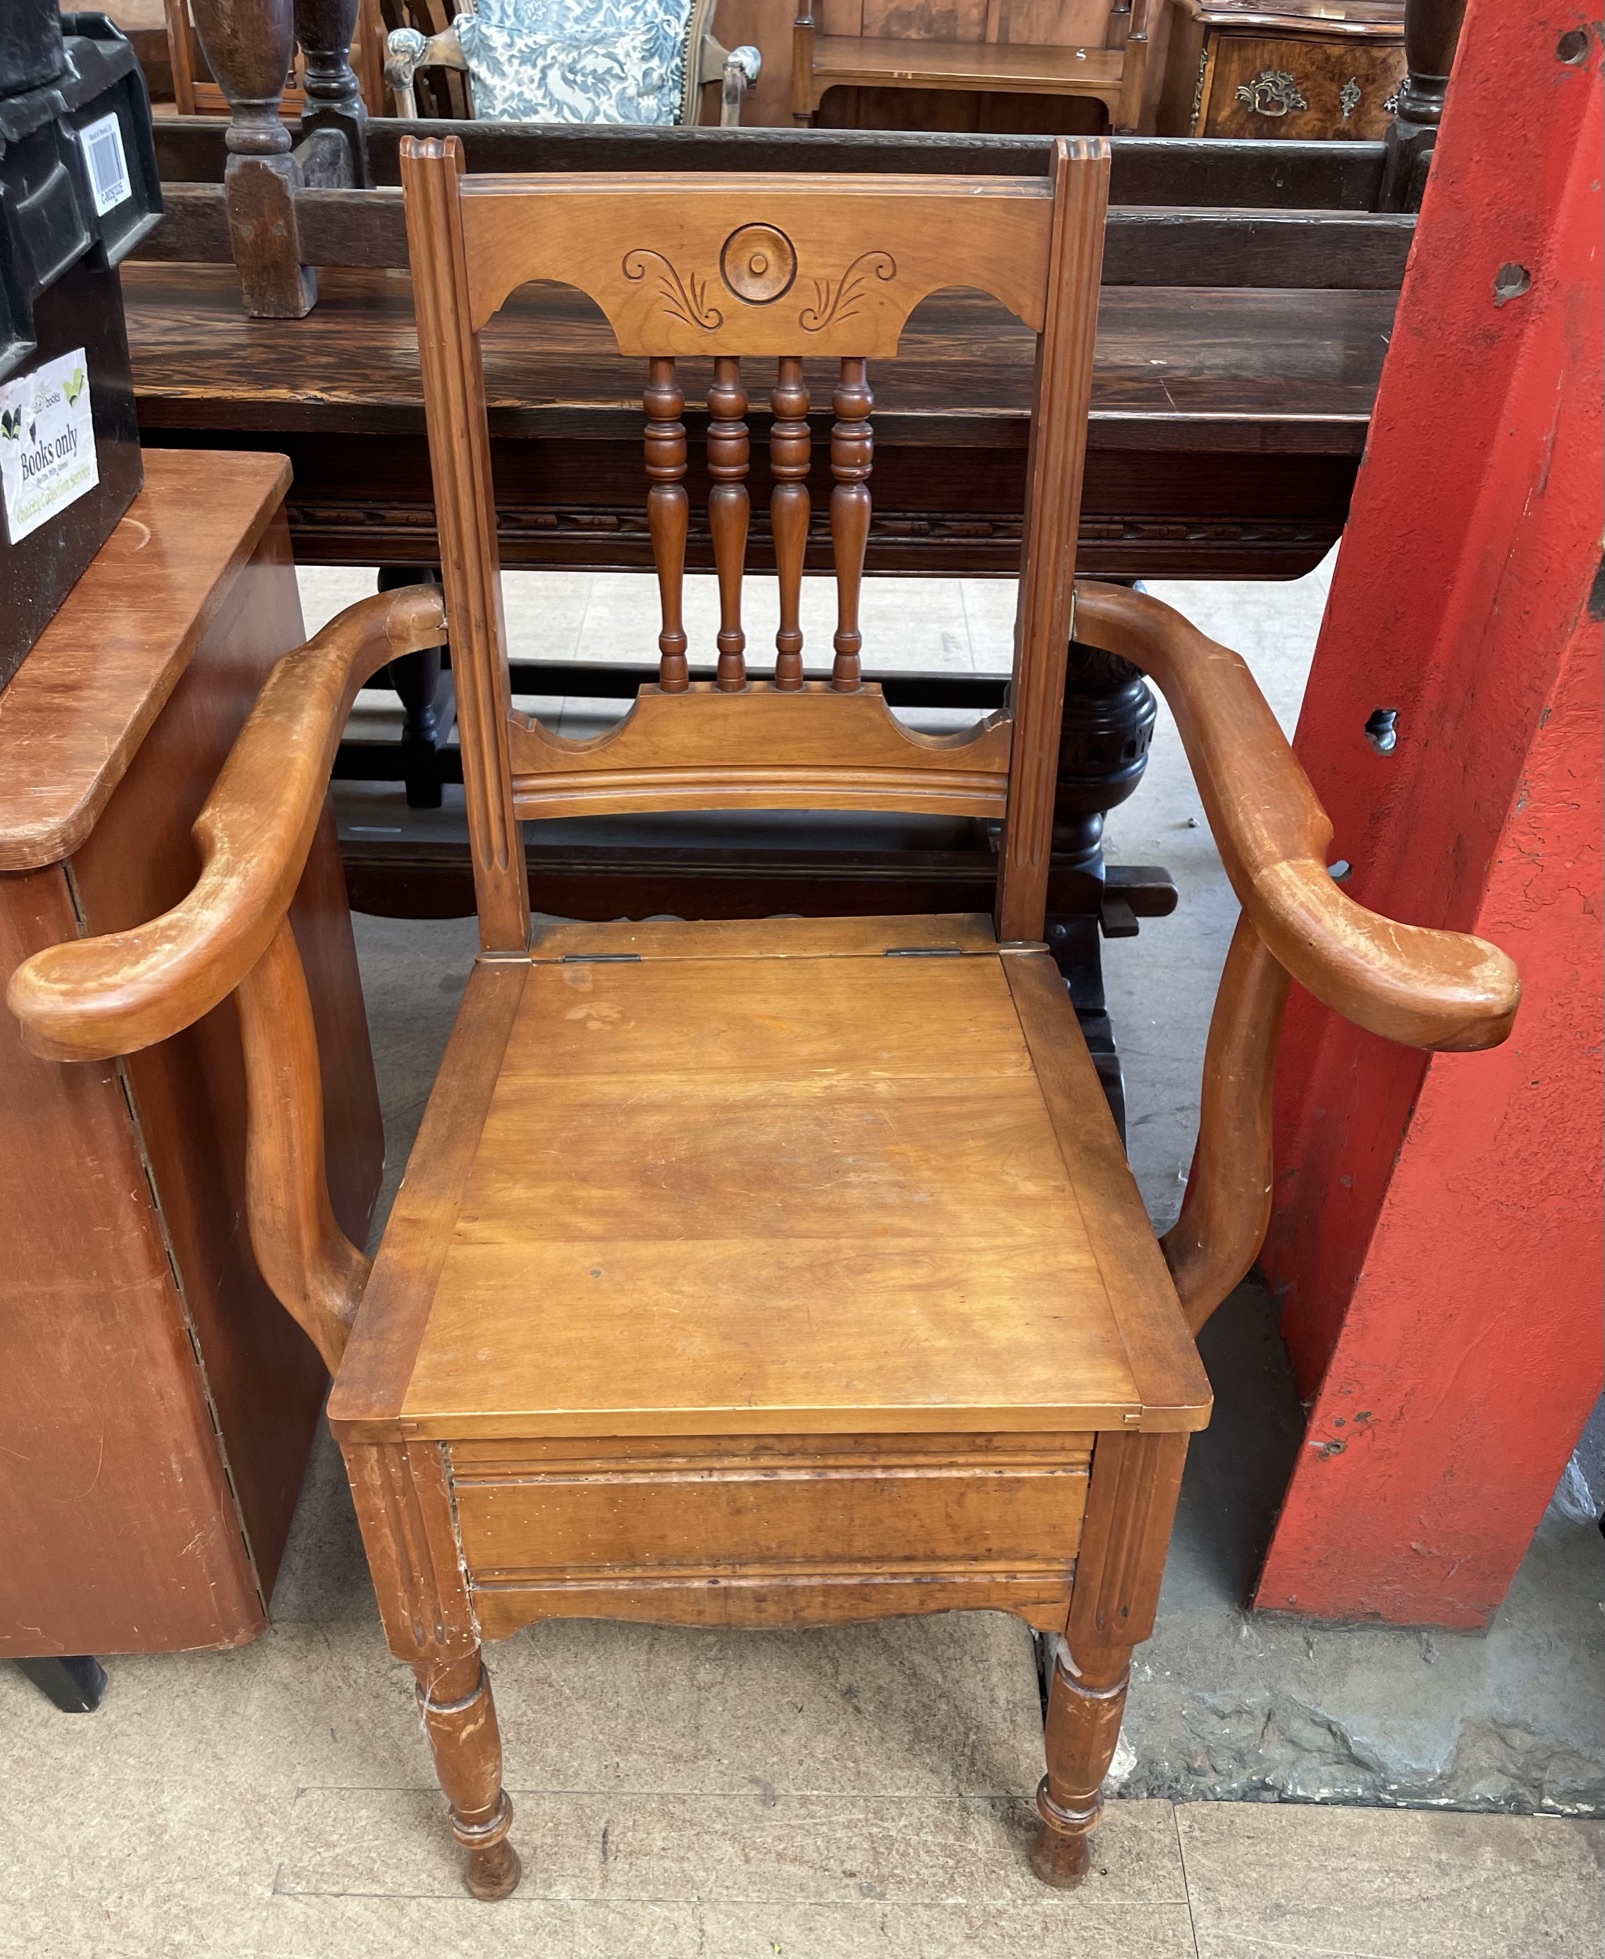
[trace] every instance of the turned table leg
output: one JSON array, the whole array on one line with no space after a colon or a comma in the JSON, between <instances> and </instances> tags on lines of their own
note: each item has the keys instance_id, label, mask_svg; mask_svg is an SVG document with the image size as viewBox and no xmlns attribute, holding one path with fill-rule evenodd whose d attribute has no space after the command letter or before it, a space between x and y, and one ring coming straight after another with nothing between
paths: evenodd
<instances>
[{"instance_id":1,"label":"turned table leg","mask_svg":"<svg viewBox=\"0 0 1605 1959\"><path fill-rule=\"evenodd\" d=\"M455 716L453 682L444 665L445 647L441 646L406 654L390 662L385 672L401 703L404 716L400 764L409 808L439 808L443 801L441 760ZM388 591L414 584L440 582L436 571L409 567L380 569L377 590Z\"/></svg>"},{"instance_id":2,"label":"turned table leg","mask_svg":"<svg viewBox=\"0 0 1605 1959\"><path fill-rule=\"evenodd\" d=\"M1107 814L1134 793L1146 767L1156 718L1155 699L1138 669L1118 657L1072 640L1068 655L1055 790L1053 856L1056 883L1081 888L1086 907L1078 913L1051 916L1046 941L1065 982L1122 1138L1126 1130L1123 1078L1104 993L1101 960L1102 936L1135 936L1138 920L1127 899L1108 886L1101 843Z\"/></svg>"}]
</instances>

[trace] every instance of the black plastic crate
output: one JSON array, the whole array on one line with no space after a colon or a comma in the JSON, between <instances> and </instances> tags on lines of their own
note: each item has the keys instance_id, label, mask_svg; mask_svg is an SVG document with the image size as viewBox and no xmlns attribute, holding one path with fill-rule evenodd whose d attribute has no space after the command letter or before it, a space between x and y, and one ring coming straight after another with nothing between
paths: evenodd
<instances>
[{"instance_id":1,"label":"black plastic crate","mask_svg":"<svg viewBox=\"0 0 1605 1959\"><path fill-rule=\"evenodd\" d=\"M0 687L5 686L137 493L143 477L117 265L162 215L148 96L133 48L102 14L61 16L62 66L49 84L0 98L0 491Z\"/></svg>"}]
</instances>

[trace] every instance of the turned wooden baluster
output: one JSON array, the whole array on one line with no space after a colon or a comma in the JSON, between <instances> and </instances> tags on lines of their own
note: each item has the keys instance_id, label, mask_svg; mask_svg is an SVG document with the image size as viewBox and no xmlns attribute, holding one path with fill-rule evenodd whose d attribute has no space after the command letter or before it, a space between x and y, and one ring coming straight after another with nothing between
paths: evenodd
<instances>
[{"instance_id":1,"label":"turned wooden baluster","mask_svg":"<svg viewBox=\"0 0 1605 1959\"><path fill-rule=\"evenodd\" d=\"M1404 43L1408 75L1397 94L1394 120L1386 135L1387 146L1378 208L1386 211L1419 209L1430 155L1437 136L1467 0L1405 0Z\"/></svg>"},{"instance_id":2,"label":"turned wooden baluster","mask_svg":"<svg viewBox=\"0 0 1605 1959\"><path fill-rule=\"evenodd\" d=\"M652 358L643 402L648 418L645 434L645 468L651 483L647 498L649 526L660 591L662 626L658 639L660 654L659 687L667 693L685 692L688 688L687 641L682 614L684 563L688 521L688 497L684 485L687 463L686 430L680 418L685 403L673 358Z\"/></svg>"},{"instance_id":3,"label":"turned wooden baluster","mask_svg":"<svg viewBox=\"0 0 1605 1959\"><path fill-rule=\"evenodd\" d=\"M280 115L280 103L295 44L291 0L193 0L194 23L208 63L230 105L225 182L231 246L241 282L245 311L253 317L302 318L317 298L315 273L302 263L294 194L303 182L300 165L291 152L291 136Z\"/></svg>"},{"instance_id":4,"label":"turned wooden baluster","mask_svg":"<svg viewBox=\"0 0 1605 1959\"><path fill-rule=\"evenodd\" d=\"M854 691L861 685L859 611L860 594L871 509L871 495L866 483L872 468L872 429L868 418L874 404L864 359L843 359L832 405L837 419L831 435L831 465L834 482L830 505L830 522L837 587L838 623L834 638L833 687L839 691Z\"/></svg>"},{"instance_id":5,"label":"turned wooden baluster","mask_svg":"<svg viewBox=\"0 0 1605 1959\"><path fill-rule=\"evenodd\" d=\"M359 0L294 0L295 32L304 56L302 129L306 140L322 130L332 142L333 154L314 163L310 153L300 158L306 182L326 188L367 187L370 182L366 153L366 110L357 78L350 65L350 49L357 23Z\"/></svg>"},{"instance_id":6,"label":"turned wooden baluster","mask_svg":"<svg viewBox=\"0 0 1605 1959\"><path fill-rule=\"evenodd\" d=\"M708 468L713 481L709 499L709 515L720 595L721 623L717 638L719 656L715 682L722 691L740 691L745 685L745 635L741 626L741 597L749 518L749 495L745 480L749 469L749 436L744 417L748 401L737 357L722 356L715 359L715 376L708 400L711 417L707 442Z\"/></svg>"},{"instance_id":7,"label":"turned wooden baluster","mask_svg":"<svg viewBox=\"0 0 1605 1959\"><path fill-rule=\"evenodd\" d=\"M800 625L800 594L810 510L807 480L810 459L809 398L799 357L781 357L777 385L772 395L771 472L774 482L771 500L771 519L779 584L779 628L776 637L775 687L782 691L797 691L803 687L803 636Z\"/></svg>"}]
</instances>

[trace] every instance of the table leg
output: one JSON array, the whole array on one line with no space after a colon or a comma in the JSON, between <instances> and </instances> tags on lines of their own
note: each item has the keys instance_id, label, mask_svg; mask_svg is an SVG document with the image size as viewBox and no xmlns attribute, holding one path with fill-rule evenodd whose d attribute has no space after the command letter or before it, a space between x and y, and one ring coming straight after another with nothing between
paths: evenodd
<instances>
[{"instance_id":1,"label":"table leg","mask_svg":"<svg viewBox=\"0 0 1605 1959\"><path fill-rule=\"evenodd\" d=\"M1155 699L1137 668L1115 656L1071 640L1067 667L1056 785L1053 842L1055 864L1082 874L1090 886L1088 910L1081 915L1050 918L1047 929L1048 946L1063 976L1122 1138L1125 1132L1124 1082L1103 989L1100 938L1135 936L1139 924L1128 900L1107 881L1102 844L1106 815L1134 792L1146 767L1156 716Z\"/></svg>"},{"instance_id":2,"label":"table leg","mask_svg":"<svg viewBox=\"0 0 1605 1959\"><path fill-rule=\"evenodd\" d=\"M405 655L389 663L386 674L405 711L399 764L409 808L438 808L442 803L441 751L445 748L455 716L453 684L449 671L445 669L443 645ZM439 583L438 571L406 566L380 569L377 589L387 591L418 583Z\"/></svg>"}]
</instances>

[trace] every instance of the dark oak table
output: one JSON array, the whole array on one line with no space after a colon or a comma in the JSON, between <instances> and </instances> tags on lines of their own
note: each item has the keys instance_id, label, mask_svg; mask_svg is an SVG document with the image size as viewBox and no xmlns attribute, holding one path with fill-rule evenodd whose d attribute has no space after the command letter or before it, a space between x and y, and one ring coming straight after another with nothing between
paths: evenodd
<instances>
[{"instance_id":1,"label":"dark oak table","mask_svg":"<svg viewBox=\"0 0 1605 1959\"><path fill-rule=\"evenodd\" d=\"M1290 578L1312 569L1341 533L1397 296L1393 291L1124 287L1104 290L1079 565L1089 576ZM316 308L302 321L247 319L230 266L134 263L123 269L140 425L149 444L268 448L291 456L295 479L287 507L301 562L422 565L437 557L409 281L401 269L325 268ZM928 299L912 318L899 361L876 365L874 510L867 567L875 574L1011 575L1017 566L1033 339L993 301L949 292ZM616 352L592 304L569 289L529 287L487 334L487 370L502 558L506 566L649 570L638 375ZM766 416L753 412L754 564L768 552ZM693 480L689 563L711 569L704 498ZM817 498L811 547L828 566L823 497ZM816 444L828 432L829 415L815 417ZM755 370L750 387L756 405L765 387Z\"/></svg>"}]
</instances>

